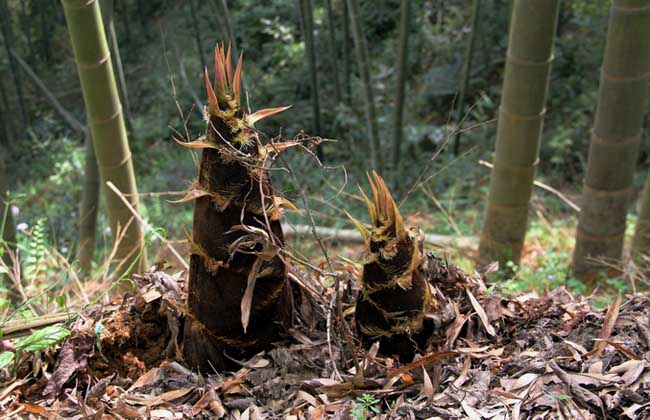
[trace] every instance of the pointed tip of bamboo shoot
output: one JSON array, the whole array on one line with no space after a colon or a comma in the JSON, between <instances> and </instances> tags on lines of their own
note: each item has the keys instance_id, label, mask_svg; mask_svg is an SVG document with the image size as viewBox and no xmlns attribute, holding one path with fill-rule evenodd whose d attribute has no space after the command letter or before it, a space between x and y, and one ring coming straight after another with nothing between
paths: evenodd
<instances>
[{"instance_id":1,"label":"pointed tip of bamboo shoot","mask_svg":"<svg viewBox=\"0 0 650 420\"><path fill-rule=\"evenodd\" d=\"M243 56L243 51L239 56L233 80L233 92L234 98L239 105L240 102L241 77L242 68ZM229 55L230 53L230 46L229 48Z\"/></svg>"},{"instance_id":2,"label":"pointed tip of bamboo shoot","mask_svg":"<svg viewBox=\"0 0 650 420\"><path fill-rule=\"evenodd\" d=\"M226 54L225 55L225 64L228 81L232 81L233 79L232 67L231 50L231 46L230 42L229 42ZM223 44L222 46L222 52L223 50Z\"/></svg>"},{"instance_id":3,"label":"pointed tip of bamboo shoot","mask_svg":"<svg viewBox=\"0 0 650 420\"><path fill-rule=\"evenodd\" d=\"M359 188L368 208L372 223L375 228L381 228L395 236L400 238L408 234L405 227L403 219L387 185L384 180L374 169L371 174L367 174L369 184L371 189L372 197L372 202L366 195L361 188Z\"/></svg>"},{"instance_id":4,"label":"pointed tip of bamboo shoot","mask_svg":"<svg viewBox=\"0 0 650 420\"><path fill-rule=\"evenodd\" d=\"M213 113L217 113L219 110L219 106L217 98L213 87L209 77L207 67L204 70L204 77L209 104L210 108Z\"/></svg>"},{"instance_id":5,"label":"pointed tip of bamboo shoot","mask_svg":"<svg viewBox=\"0 0 650 420\"><path fill-rule=\"evenodd\" d=\"M353 224L355 227L360 233L362 235L363 239L366 244L370 241L371 231L357 219L352 216L347 210L343 210L348 218Z\"/></svg>"},{"instance_id":6,"label":"pointed tip of bamboo shoot","mask_svg":"<svg viewBox=\"0 0 650 420\"><path fill-rule=\"evenodd\" d=\"M226 76L224 70L223 53L221 48L217 45L214 52L215 79L215 88L221 92L225 91L226 85Z\"/></svg>"}]
</instances>

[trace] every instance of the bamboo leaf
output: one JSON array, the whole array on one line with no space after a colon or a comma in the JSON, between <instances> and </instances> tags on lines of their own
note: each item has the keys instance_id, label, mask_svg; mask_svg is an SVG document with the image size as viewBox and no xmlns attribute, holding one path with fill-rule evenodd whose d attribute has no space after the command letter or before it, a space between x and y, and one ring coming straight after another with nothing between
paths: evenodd
<instances>
[{"instance_id":1,"label":"bamboo leaf","mask_svg":"<svg viewBox=\"0 0 650 420\"><path fill-rule=\"evenodd\" d=\"M257 277L259 273L263 260L259 255L255 261L248 276L247 281L247 286L243 295L240 306L241 314L241 320L244 333L246 333L250 318L250 314L252 305L253 295Z\"/></svg>"},{"instance_id":2,"label":"bamboo leaf","mask_svg":"<svg viewBox=\"0 0 650 420\"><path fill-rule=\"evenodd\" d=\"M487 315L485 311L478 301L474 296L469 289L466 289L466 292L474 309L477 313L488 334L494 337L496 333L493 327L489 322Z\"/></svg>"}]
</instances>

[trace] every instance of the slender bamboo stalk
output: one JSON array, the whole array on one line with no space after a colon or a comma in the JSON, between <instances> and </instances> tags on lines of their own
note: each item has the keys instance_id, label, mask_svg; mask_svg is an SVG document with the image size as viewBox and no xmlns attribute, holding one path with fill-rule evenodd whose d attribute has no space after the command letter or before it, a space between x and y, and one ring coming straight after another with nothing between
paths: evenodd
<instances>
[{"instance_id":1,"label":"slender bamboo stalk","mask_svg":"<svg viewBox=\"0 0 650 420\"><path fill-rule=\"evenodd\" d=\"M51 14L52 10L48 10L52 2L45 2L40 4L40 7L37 8L39 14L40 26L40 45L41 43L40 53L44 59L46 64L51 64L52 59L51 42L50 19Z\"/></svg>"},{"instance_id":2,"label":"slender bamboo stalk","mask_svg":"<svg viewBox=\"0 0 650 420\"><path fill-rule=\"evenodd\" d=\"M305 46L305 58L309 71L310 78L311 96L313 120L312 134L317 136L321 134L321 121L318 76L317 62L314 38L313 34L314 30L313 25L313 11L312 0L300 0L301 19ZM318 155L322 160L322 148L318 146Z\"/></svg>"},{"instance_id":3,"label":"slender bamboo stalk","mask_svg":"<svg viewBox=\"0 0 650 420\"><path fill-rule=\"evenodd\" d=\"M239 56L238 46L233 27L232 21L230 15L229 8L227 4L227 0L215 0L220 13L223 20L223 24L225 25L225 29L228 35L228 40L231 46L233 55L237 57Z\"/></svg>"},{"instance_id":4,"label":"slender bamboo stalk","mask_svg":"<svg viewBox=\"0 0 650 420\"><path fill-rule=\"evenodd\" d=\"M129 12L129 2L121 2L121 8L121 12L118 13L118 16L121 16L121 20L123 25L124 31L124 36L127 41L131 41L131 26L130 24L131 16Z\"/></svg>"},{"instance_id":5,"label":"slender bamboo stalk","mask_svg":"<svg viewBox=\"0 0 650 420\"><path fill-rule=\"evenodd\" d=\"M351 49L350 22L347 0L343 0L343 5L343 70L344 82L345 102L349 104L351 97L351 68L350 51Z\"/></svg>"},{"instance_id":6,"label":"slender bamboo stalk","mask_svg":"<svg viewBox=\"0 0 650 420\"><path fill-rule=\"evenodd\" d=\"M202 69L208 68L204 56L203 44L198 16L197 15L196 7L194 1L196 0L189 0L190 12L192 20L192 26L194 34Z\"/></svg>"},{"instance_id":7,"label":"slender bamboo stalk","mask_svg":"<svg viewBox=\"0 0 650 420\"><path fill-rule=\"evenodd\" d=\"M587 171L583 187L581 211L576 237L576 243L573 260L575 275L592 283L603 266L594 261L604 259L615 262L621 258L625 236L627 212L642 133L643 118L646 107L648 82L650 75L650 0L613 0L610 12L609 25L601 74L598 104L591 138ZM641 213L641 222L635 236L635 248L640 249L647 240L647 208L645 201Z\"/></svg>"},{"instance_id":8,"label":"slender bamboo stalk","mask_svg":"<svg viewBox=\"0 0 650 420\"><path fill-rule=\"evenodd\" d=\"M138 0L136 1L137 7L137 11L140 23L143 30L146 34L148 28L146 24L146 19L143 2L142 0Z\"/></svg>"},{"instance_id":9,"label":"slender bamboo stalk","mask_svg":"<svg viewBox=\"0 0 650 420\"><path fill-rule=\"evenodd\" d=\"M370 74L370 63L367 42L362 30L361 23L359 0L346 0L348 5L348 9L357 58L358 67L361 77L364 90L364 96L366 112L367 127L369 139L370 153L370 164L371 168L379 170L381 167L381 158L379 152L379 143L378 124L375 107L374 98L374 91Z\"/></svg>"},{"instance_id":10,"label":"slender bamboo stalk","mask_svg":"<svg viewBox=\"0 0 650 420\"><path fill-rule=\"evenodd\" d=\"M80 80L89 124L95 150L114 241L120 231L125 231L116 251L116 260L120 261L137 256L144 245L143 230L138 221L132 221L131 213L118 196L105 186L106 182L110 181L129 198L131 204L135 209L139 208L135 177L122 110L100 11L99 4L96 0L62 0ZM141 265L146 264L146 258L140 258Z\"/></svg>"},{"instance_id":11,"label":"slender bamboo stalk","mask_svg":"<svg viewBox=\"0 0 650 420\"><path fill-rule=\"evenodd\" d=\"M43 81L23 59L13 49L9 51L16 61L38 89L43 93L53 107L61 116L64 120L72 129L84 134L86 127L67 110L47 87Z\"/></svg>"},{"instance_id":12,"label":"slender bamboo stalk","mask_svg":"<svg viewBox=\"0 0 650 420\"><path fill-rule=\"evenodd\" d=\"M332 7L332 0L326 0L326 7L328 23L328 27L330 58L330 60L333 82L334 80L334 87L335 101L337 105L341 103L342 99L341 84L340 85L338 62L338 50L336 46L336 29Z\"/></svg>"},{"instance_id":13,"label":"slender bamboo stalk","mask_svg":"<svg viewBox=\"0 0 650 420\"><path fill-rule=\"evenodd\" d=\"M4 264L11 270L13 266L13 261L9 251L15 251L16 245L16 237L15 224L13 219L13 215L7 201L9 188L10 184L9 179L9 172L6 167L6 148L9 140L6 125L7 120L5 108L0 107L0 237L2 240L0 247ZM11 293L9 295L11 301L15 303L18 302L19 293L15 290L15 286L7 275L1 275L0 280Z\"/></svg>"},{"instance_id":14,"label":"slender bamboo stalk","mask_svg":"<svg viewBox=\"0 0 650 420\"><path fill-rule=\"evenodd\" d=\"M411 0L401 0L400 19L399 52L397 70L396 98L393 131L393 169L395 174L394 178L396 182L399 178L400 162L400 155L403 132L403 124L404 102L407 73L408 59L408 42L410 30L410 16Z\"/></svg>"},{"instance_id":15,"label":"slender bamboo stalk","mask_svg":"<svg viewBox=\"0 0 650 420\"><path fill-rule=\"evenodd\" d=\"M28 15L27 8L30 0L24 0L20 2L21 9L20 10L20 18L22 30L27 40L28 54L29 61L33 63L34 61L34 50L32 33L31 28L32 28L31 21Z\"/></svg>"},{"instance_id":16,"label":"slender bamboo stalk","mask_svg":"<svg viewBox=\"0 0 650 420\"><path fill-rule=\"evenodd\" d=\"M219 38L225 40L229 40L229 37L223 15L224 15L217 4L221 0L216 0L214 1L209 1L208 3L212 17L215 20Z\"/></svg>"},{"instance_id":17,"label":"slender bamboo stalk","mask_svg":"<svg viewBox=\"0 0 650 420\"><path fill-rule=\"evenodd\" d=\"M456 109L454 118L458 126L458 130L454 139L454 155L458 156L460 152L461 144L462 128L461 123L464 117L465 99L470 77L476 36L478 32L481 0L473 0L473 5L471 21L471 31L468 38L465 54L465 58L460 83Z\"/></svg>"},{"instance_id":18,"label":"slender bamboo stalk","mask_svg":"<svg viewBox=\"0 0 650 420\"><path fill-rule=\"evenodd\" d=\"M528 207L539 157L539 152L553 52L553 44L560 4L560 0L514 0L501 105L499 111L494 167L491 176L485 219L479 246L479 262L484 264L496 260L503 264L508 261L519 262L527 227Z\"/></svg>"},{"instance_id":19,"label":"slender bamboo stalk","mask_svg":"<svg viewBox=\"0 0 650 420\"><path fill-rule=\"evenodd\" d=\"M8 97L6 89L2 78L0 78L0 99L2 102L2 106L5 113L9 113L10 109ZM7 138L13 138L16 129L14 126L14 119L10 118L6 118L6 120L3 125L3 126L6 131Z\"/></svg>"},{"instance_id":20,"label":"slender bamboo stalk","mask_svg":"<svg viewBox=\"0 0 650 420\"><path fill-rule=\"evenodd\" d=\"M30 123L29 113L25 101L21 74L16 62L10 52L15 44L14 34L13 34L11 18L9 9L7 5L7 0L0 0L0 29L2 33L4 41L4 45L8 58L10 68L16 91L23 127L26 128Z\"/></svg>"}]
</instances>

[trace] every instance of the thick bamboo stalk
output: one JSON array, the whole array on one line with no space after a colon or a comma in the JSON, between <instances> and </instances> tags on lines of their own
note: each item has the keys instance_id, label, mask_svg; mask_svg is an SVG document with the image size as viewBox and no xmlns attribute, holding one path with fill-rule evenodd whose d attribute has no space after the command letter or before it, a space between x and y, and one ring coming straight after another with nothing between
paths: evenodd
<instances>
[{"instance_id":1,"label":"thick bamboo stalk","mask_svg":"<svg viewBox=\"0 0 650 420\"><path fill-rule=\"evenodd\" d=\"M321 135L321 123L318 76L317 62L313 32L313 9L311 0L300 0L301 19L305 46L305 60L307 64L310 77L310 85L313 120L312 119L313 127L312 125L313 135ZM321 158L322 148L318 147L319 156Z\"/></svg>"},{"instance_id":2,"label":"thick bamboo stalk","mask_svg":"<svg viewBox=\"0 0 650 420\"><path fill-rule=\"evenodd\" d=\"M598 104L591 138L588 162L582 197L582 210L577 231L573 263L576 276L593 281L594 275L604 267L595 261L605 259L610 263L619 260L622 254L629 200L631 196L634 174L642 133L643 117L646 109L648 81L650 74L650 0L613 0L610 12L609 26L601 75ZM641 214L642 221L635 238L635 246L638 250L646 240L647 224L647 208L643 208Z\"/></svg>"},{"instance_id":3,"label":"thick bamboo stalk","mask_svg":"<svg viewBox=\"0 0 650 420\"><path fill-rule=\"evenodd\" d=\"M410 28L409 22L410 20L410 14L411 0L401 0L400 16L399 51L397 69L396 98L393 131L393 167L396 182L399 178L400 155L403 133L403 117L407 67L408 61L408 43Z\"/></svg>"},{"instance_id":4,"label":"thick bamboo stalk","mask_svg":"<svg viewBox=\"0 0 650 420\"><path fill-rule=\"evenodd\" d=\"M132 129L132 117L128 92L121 56L114 23L114 0L101 0L100 5L104 26L106 32L109 40L109 47L111 51L113 59L115 63L115 67L119 89L122 101L124 103L125 115L128 127Z\"/></svg>"},{"instance_id":5,"label":"thick bamboo stalk","mask_svg":"<svg viewBox=\"0 0 650 420\"><path fill-rule=\"evenodd\" d=\"M106 182L110 181L129 198L131 205L137 210L139 206L134 172L121 105L119 98L99 6L97 0L62 0L80 80L89 124L95 150L114 241L121 237L115 257L117 261L138 256L144 245L143 230L139 222L132 220L131 213L118 196L105 186ZM146 258L141 258L139 262L144 263Z\"/></svg>"},{"instance_id":6,"label":"thick bamboo stalk","mask_svg":"<svg viewBox=\"0 0 650 420\"><path fill-rule=\"evenodd\" d=\"M538 160L550 71L553 57L553 44L560 4L560 0L514 0L501 104L499 111L494 167L491 176L485 219L479 246L479 262L483 264L496 260L503 264L508 261L519 262L527 227L528 207Z\"/></svg>"},{"instance_id":7,"label":"thick bamboo stalk","mask_svg":"<svg viewBox=\"0 0 650 420\"><path fill-rule=\"evenodd\" d=\"M359 71L361 76L364 93L365 108L369 141L370 155L370 165L372 169L380 170L382 165L379 150L379 133L374 100L374 92L370 72L370 64L367 41L363 33L359 2L358 0L346 0L348 7L349 15Z\"/></svg>"},{"instance_id":8,"label":"thick bamboo stalk","mask_svg":"<svg viewBox=\"0 0 650 420\"><path fill-rule=\"evenodd\" d=\"M458 126L458 130L454 139L454 156L459 156L461 146L462 128L462 122L464 118L465 102L466 93L470 77L476 36L478 32L480 11L481 0L473 0L473 5L471 21L471 31L468 37L463 68L461 76L456 109L454 119Z\"/></svg>"}]
</instances>

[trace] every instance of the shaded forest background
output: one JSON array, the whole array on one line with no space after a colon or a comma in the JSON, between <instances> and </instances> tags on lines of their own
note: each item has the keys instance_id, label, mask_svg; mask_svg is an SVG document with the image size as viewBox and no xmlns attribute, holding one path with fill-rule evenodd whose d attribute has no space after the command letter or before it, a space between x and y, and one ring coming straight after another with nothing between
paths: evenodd
<instances>
[{"instance_id":1,"label":"shaded forest background","mask_svg":"<svg viewBox=\"0 0 650 420\"><path fill-rule=\"evenodd\" d=\"M511 7L509 0L482 0L464 109L456 110L472 10L468 1L413 0L400 169L391 168L398 48L399 0L361 2L362 27L368 43L379 126L380 154L387 165L382 172L400 198L426 168L430 180L409 195L402 209L429 232L461 236L476 235L480 230L490 171L478 161L492 161ZM360 217L366 213L355 186L363 184L370 165L361 85L352 39L344 36L344 1L332 0L332 21L328 19L326 1L314 1L314 20L321 117L319 133L313 129L309 68L306 63L299 4L297 0L275 0L262 5L252 0L229 2L230 18L238 49L244 52L246 90L251 93L250 110L292 104L293 109L259 125L263 132L291 139L301 132L339 140L322 146L326 168L321 170L312 157L295 152L286 156L302 185L297 186L283 173L274 174L274 186L292 200L302 187L314 204L317 225L332 227L351 227L342 209ZM172 128L195 139L204 128L196 98L202 98L202 69L210 60L215 41L227 40L215 1L117 0L115 6L114 23L128 90L128 124L142 214L154 227L164 229L170 239L182 239L191 226L191 206L173 206L165 200L180 198L196 174L196 165L189 154L181 153L170 139ZM33 236L74 259L78 205L83 181L84 150L82 137L63 121L47 99L23 72L21 78L27 119L22 118L17 84L12 82L6 49L0 56L3 125L6 129L10 186L23 258L38 258ZM576 1L562 2L537 179L576 200L585 170L606 32L609 1ZM11 24L13 41L3 37L40 77L62 104L82 122L86 118L63 12L58 2L2 0L3 25ZM513 288L522 289L567 284L576 289L583 287L568 274L577 214L555 195L535 189L526 255L526 275L516 276ZM100 205L97 262L111 245L107 218ZM446 146L462 120L463 135L458 155ZM335 99L333 76L336 71L345 95L339 104ZM330 24L335 31L336 55L328 47ZM472 267L471 254L454 256L466 268ZM308 254L314 241L306 240L294 246ZM287 213L289 221L305 224L305 215ZM644 169L649 149L644 142L639 167ZM624 282L610 278L610 285L622 289ZM640 192L644 178L637 176L635 187Z\"/></svg>"}]
</instances>

